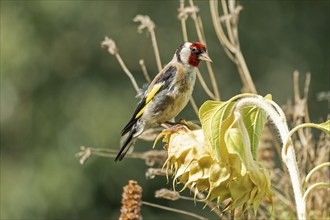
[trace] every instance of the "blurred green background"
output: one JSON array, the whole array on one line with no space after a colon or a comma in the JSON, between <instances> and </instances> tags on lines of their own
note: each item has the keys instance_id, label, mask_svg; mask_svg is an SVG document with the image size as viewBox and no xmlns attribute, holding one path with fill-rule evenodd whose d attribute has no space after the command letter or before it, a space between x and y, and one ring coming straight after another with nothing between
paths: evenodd
<instances>
[{"instance_id":1,"label":"blurred green background","mask_svg":"<svg viewBox=\"0 0 330 220\"><path fill-rule=\"evenodd\" d=\"M146 166L142 160L126 159L119 163L114 163L113 159L92 157L82 167L75 156L81 146L117 149L121 130L128 120L136 105L135 91L114 57L99 45L106 35L114 39L127 66L135 75L140 86L145 83L138 61L143 58L150 74L154 76L157 71L149 36L136 33L137 25L131 21L138 14L148 14L156 24L156 33L163 65L171 59L175 50L182 42L181 27L177 15L178 1L1 1L1 201L0 219L116 219L119 215L122 188L131 179L137 180L143 187L143 200L201 213L205 216L212 217L208 209L203 210L199 204L195 209L193 202L181 201L172 202L153 198L154 191L163 187L171 188L172 184L166 184L166 178L145 179ZM270 92L277 103L284 104L293 95L292 74L295 69L300 70L302 83L306 72L312 72L311 91L309 105L313 122L320 122L329 112L327 101L319 102L316 98L318 92L329 91L329 1L287 1L239 1L244 8L240 15L239 33L242 50L258 91L262 96ZM210 17L208 1L195 1L202 17L210 55L214 62L213 66L219 83L222 100L240 93L241 83L234 65L227 58L216 37ZM143 206L142 213L145 219L165 219L178 217L179 215ZM194 94L197 104L201 105L208 98L197 82ZM191 41L197 40L193 21L188 18L188 33ZM179 116L189 120L196 118L189 105ZM135 149L139 151L150 149L153 144L140 141ZM207 80L205 63L200 67Z\"/></svg>"}]
</instances>

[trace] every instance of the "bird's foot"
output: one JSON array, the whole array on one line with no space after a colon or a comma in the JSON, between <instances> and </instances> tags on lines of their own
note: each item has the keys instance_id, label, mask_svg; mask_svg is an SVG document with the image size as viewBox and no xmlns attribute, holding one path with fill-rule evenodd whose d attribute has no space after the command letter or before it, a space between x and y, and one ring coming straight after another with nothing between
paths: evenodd
<instances>
[{"instance_id":1,"label":"bird's foot","mask_svg":"<svg viewBox=\"0 0 330 220\"><path fill-rule=\"evenodd\" d=\"M170 128L185 126L191 130L194 130L202 128L198 125L190 121L187 121L183 119L180 119L179 122L174 122L168 121L163 123L162 126L166 128L167 129L172 129Z\"/></svg>"}]
</instances>

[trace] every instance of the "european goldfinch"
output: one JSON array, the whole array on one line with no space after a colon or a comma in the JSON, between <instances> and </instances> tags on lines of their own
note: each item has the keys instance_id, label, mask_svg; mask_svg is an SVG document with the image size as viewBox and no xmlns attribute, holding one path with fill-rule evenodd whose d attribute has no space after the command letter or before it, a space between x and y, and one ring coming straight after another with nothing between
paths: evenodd
<instances>
[{"instance_id":1,"label":"european goldfinch","mask_svg":"<svg viewBox=\"0 0 330 220\"><path fill-rule=\"evenodd\" d=\"M134 143L137 137L143 133L147 129L168 121L177 116L187 104L192 94L196 78L197 68L201 60L212 62L206 51L206 47L204 44L197 42L186 42L177 49L172 60L159 72L149 85L137 107L132 117L124 128L121 133L122 137L121 148L115 160L122 160L130 148Z\"/></svg>"}]
</instances>

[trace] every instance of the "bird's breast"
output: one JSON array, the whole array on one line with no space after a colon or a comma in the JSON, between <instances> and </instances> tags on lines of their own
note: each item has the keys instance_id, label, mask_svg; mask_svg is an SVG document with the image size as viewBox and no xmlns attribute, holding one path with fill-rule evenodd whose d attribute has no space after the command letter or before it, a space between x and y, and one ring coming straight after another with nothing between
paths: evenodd
<instances>
[{"instance_id":1,"label":"bird's breast","mask_svg":"<svg viewBox=\"0 0 330 220\"><path fill-rule=\"evenodd\" d=\"M164 107L163 111L159 112L160 117L159 119L160 123L162 123L171 119L175 117L182 111L189 101L190 98L192 94L196 78L196 71L192 71L185 74L184 73L184 77L178 78L178 79L172 87L172 90L166 96L165 101L166 99L166 104Z\"/></svg>"},{"instance_id":2,"label":"bird's breast","mask_svg":"<svg viewBox=\"0 0 330 220\"><path fill-rule=\"evenodd\" d=\"M190 98L193 91L194 86L196 78L196 72L193 68L192 71L182 72L178 71L177 74L179 74L167 90L163 90L156 95L151 103L147 107L146 111L143 115L143 120L145 120L147 124L160 124L170 120L178 115L182 111L189 101Z\"/></svg>"}]
</instances>

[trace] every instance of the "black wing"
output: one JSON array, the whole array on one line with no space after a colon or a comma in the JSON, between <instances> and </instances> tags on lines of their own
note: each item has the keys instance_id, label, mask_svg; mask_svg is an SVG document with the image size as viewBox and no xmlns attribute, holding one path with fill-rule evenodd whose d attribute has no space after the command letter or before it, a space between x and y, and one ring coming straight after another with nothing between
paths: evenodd
<instances>
[{"instance_id":1,"label":"black wing","mask_svg":"<svg viewBox=\"0 0 330 220\"><path fill-rule=\"evenodd\" d=\"M136 122L139 118L140 117L136 118L137 113L145 106L146 102L146 97L148 96L144 95L144 97L142 99L139 103L132 117L127 124L123 129L121 133L122 137L124 135L131 130L132 127Z\"/></svg>"},{"instance_id":2,"label":"black wing","mask_svg":"<svg viewBox=\"0 0 330 220\"><path fill-rule=\"evenodd\" d=\"M176 73L177 68L174 66L170 66L165 70L163 74L160 75L153 80L155 81L151 83L150 86L152 86L156 85L160 83L163 83L159 90L158 89L157 93L153 94L153 96L157 94L159 92L168 87L169 85L173 80ZM150 99L150 97L147 96L150 94L146 93L145 93L143 98L142 99L139 103L132 117L124 128L121 133L122 137L124 135L131 130L133 126L136 122L142 115L141 115L138 117L136 117L139 112L144 108L147 103L146 102L148 98Z\"/></svg>"}]
</instances>

